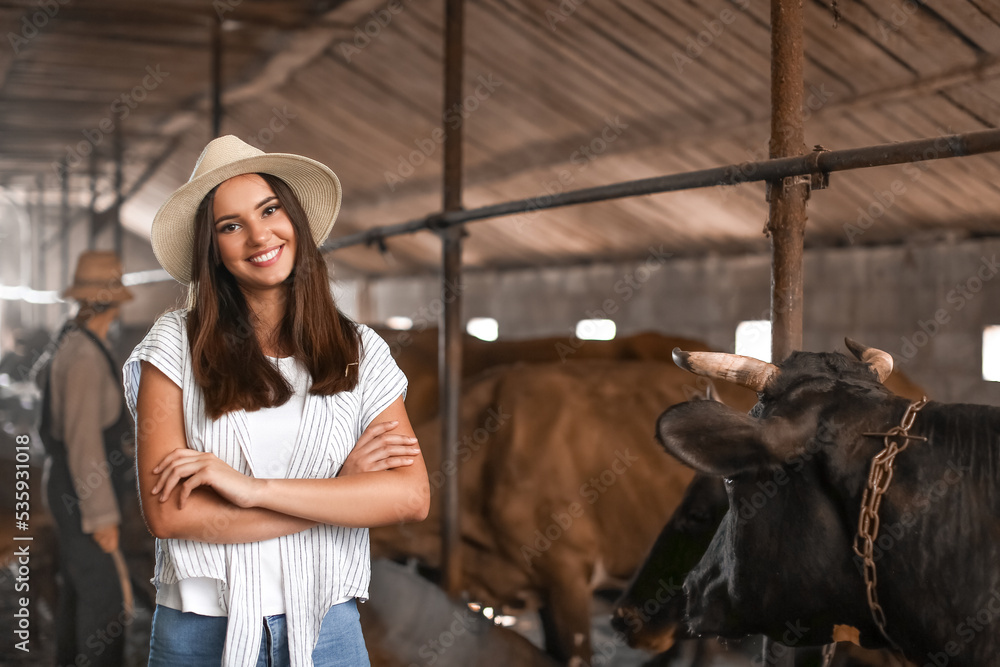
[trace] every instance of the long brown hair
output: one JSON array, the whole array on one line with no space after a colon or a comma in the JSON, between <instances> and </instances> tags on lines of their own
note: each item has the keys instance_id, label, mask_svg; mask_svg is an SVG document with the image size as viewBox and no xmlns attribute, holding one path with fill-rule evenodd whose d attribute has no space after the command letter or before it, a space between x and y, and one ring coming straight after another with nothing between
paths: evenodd
<instances>
[{"instance_id":1,"label":"long brown hair","mask_svg":"<svg viewBox=\"0 0 1000 667\"><path fill-rule=\"evenodd\" d=\"M293 389L274 365L265 356L255 333L254 316L235 278L222 263L216 238L213 211L215 188L203 199L196 214L192 274L188 298L189 313L187 327L195 380L203 390L206 412L212 419L241 408L249 411L282 405L293 395ZM277 343L282 350L301 361L312 376L311 394L326 395L352 390L358 383L360 336L356 324L338 310L333 301L325 261L313 241L306 216L296 195L283 180L268 174L258 174L271 187L292 223L296 239L296 250L292 272L287 280L287 306L278 333Z\"/></svg>"}]
</instances>

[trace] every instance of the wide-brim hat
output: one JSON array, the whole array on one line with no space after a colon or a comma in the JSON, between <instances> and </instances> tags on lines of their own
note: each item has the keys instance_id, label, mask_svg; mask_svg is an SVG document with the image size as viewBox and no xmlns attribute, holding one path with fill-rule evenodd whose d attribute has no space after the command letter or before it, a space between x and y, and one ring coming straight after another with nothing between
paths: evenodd
<instances>
[{"instance_id":1,"label":"wide-brim hat","mask_svg":"<svg viewBox=\"0 0 1000 667\"><path fill-rule=\"evenodd\" d=\"M122 265L116 253L109 251L85 251L78 259L72 284L63 291L62 297L94 303L120 303L134 298L132 292L122 284Z\"/></svg>"},{"instance_id":2,"label":"wide-brim hat","mask_svg":"<svg viewBox=\"0 0 1000 667\"><path fill-rule=\"evenodd\" d=\"M158 211L152 223L151 240L153 251L161 266L180 283L189 283L191 279L196 212L204 197L219 184L236 176L254 173L265 173L278 177L288 184L297 197L307 217L314 242L319 247L329 235L340 209L342 194L340 181L334 172L319 162L303 156L280 153L265 153L231 134L213 140L204 149L188 182L172 194Z\"/></svg>"}]
</instances>

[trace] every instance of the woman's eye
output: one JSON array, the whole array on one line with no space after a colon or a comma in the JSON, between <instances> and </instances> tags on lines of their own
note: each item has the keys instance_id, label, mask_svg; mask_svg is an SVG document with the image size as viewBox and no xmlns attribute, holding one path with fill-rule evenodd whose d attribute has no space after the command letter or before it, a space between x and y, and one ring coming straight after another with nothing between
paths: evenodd
<instances>
[{"instance_id":1,"label":"woman's eye","mask_svg":"<svg viewBox=\"0 0 1000 667\"><path fill-rule=\"evenodd\" d=\"M272 205L267 207L266 207L263 212L263 216L265 217L270 215L276 211L280 208L276 205Z\"/></svg>"},{"instance_id":2,"label":"woman's eye","mask_svg":"<svg viewBox=\"0 0 1000 667\"><path fill-rule=\"evenodd\" d=\"M238 229L238 225L234 223L227 223L217 228L218 233L228 233Z\"/></svg>"}]
</instances>

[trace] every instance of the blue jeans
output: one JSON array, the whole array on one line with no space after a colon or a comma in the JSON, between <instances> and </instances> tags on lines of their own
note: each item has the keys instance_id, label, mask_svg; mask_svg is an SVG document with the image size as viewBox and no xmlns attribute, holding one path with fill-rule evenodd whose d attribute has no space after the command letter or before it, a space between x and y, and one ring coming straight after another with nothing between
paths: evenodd
<instances>
[{"instance_id":1,"label":"blue jeans","mask_svg":"<svg viewBox=\"0 0 1000 667\"><path fill-rule=\"evenodd\" d=\"M157 605L154 613L150 644L149 667L219 667L221 663L228 619L224 617L209 617ZM366 667L370 664L361 629L356 600L332 606L323 619L317 644L312 653L313 664L317 667ZM290 663L285 614L263 617L261 645L256 667L288 667Z\"/></svg>"}]
</instances>

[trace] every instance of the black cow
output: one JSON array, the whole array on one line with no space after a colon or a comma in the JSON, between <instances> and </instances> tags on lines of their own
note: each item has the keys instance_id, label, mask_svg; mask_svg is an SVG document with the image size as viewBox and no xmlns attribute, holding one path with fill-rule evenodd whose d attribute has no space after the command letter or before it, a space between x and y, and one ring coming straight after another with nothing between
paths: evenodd
<instances>
[{"instance_id":1,"label":"black cow","mask_svg":"<svg viewBox=\"0 0 1000 667\"><path fill-rule=\"evenodd\" d=\"M645 561L617 602L612 615L612 627L623 634L630 646L656 652L666 652L665 658L674 658L678 640L694 638L686 624L687 599L680 584L704 555L729 507L725 483L722 477L697 475L687 488L684 498L661 533ZM831 667L898 667L901 663L886 652L867 650L849 643L841 643ZM818 663L819 650L799 647L795 652L795 664L813 665ZM779 644L764 648L763 664L775 664L786 652ZM704 654L705 640L701 639L695 650L695 660ZM746 641L739 651L745 654L754 642ZM784 636L796 643L793 635ZM734 649L733 642L728 642L729 648ZM706 664L712 660L706 654Z\"/></svg>"},{"instance_id":2,"label":"black cow","mask_svg":"<svg viewBox=\"0 0 1000 667\"><path fill-rule=\"evenodd\" d=\"M858 627L862 645L879 649L890 645L871 618L860 560L852 551L871 460L885 447L881 434L898 424L912 402L889 392L882 384L893 368L890 354L847 341L858 362L838 353L795 353L778 366L730 354L674 352L675 362L689 371L742 384L759 392L759 402L749 415L712 402L685 403L669 408L658 420L658 438L669 452L701 472L724 477L729 508L703 559L684 581L692 632L730 637L760 632L780 641L792 630L803 644L830 642L834 623ZM880 504L881 531L876 541L877 595L885 614L887 633L912 661L937 667L1000 664L1000 409L973 405L948 405L930 402L917 415L911 433L928 439L914 440L895 460L895 475Z\"/></svg>"}]
</instances>

